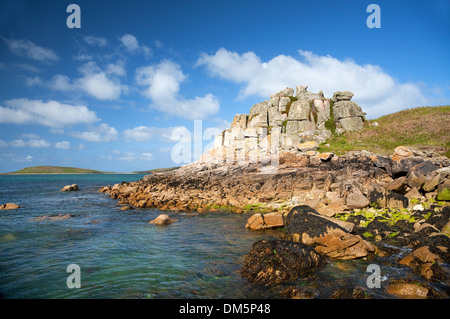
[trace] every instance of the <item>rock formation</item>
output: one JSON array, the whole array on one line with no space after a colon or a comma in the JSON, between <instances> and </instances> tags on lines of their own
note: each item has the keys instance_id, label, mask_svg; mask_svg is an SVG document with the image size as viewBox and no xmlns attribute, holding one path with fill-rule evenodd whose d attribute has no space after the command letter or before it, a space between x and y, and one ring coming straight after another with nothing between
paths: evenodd
<instances>
[{"instance_id":1,"label":"rock formation","mask_svg":"<svg viewBox=\"0 0 450 319\"><path fill-rule=\"evenodd\" d=\"M339 133L346 131L359 130L363 128L364 116L361 107L351 100L353 93L346 91L335 92L332 99L325 98L323 92L313 93L307 91L307 86L299 85L296 89L295 97L293 88L287 88L277 93L272 94L269 99L254 105L250 109L249 114L236 114L229 129L225 130L215 138L214 147L206 154L202 156L202 160L225 162L247 162L268 161L272 156L282 152L304 152L317 149L319 144L331 136L333 130Z\"/></svg>"}]
</instances>

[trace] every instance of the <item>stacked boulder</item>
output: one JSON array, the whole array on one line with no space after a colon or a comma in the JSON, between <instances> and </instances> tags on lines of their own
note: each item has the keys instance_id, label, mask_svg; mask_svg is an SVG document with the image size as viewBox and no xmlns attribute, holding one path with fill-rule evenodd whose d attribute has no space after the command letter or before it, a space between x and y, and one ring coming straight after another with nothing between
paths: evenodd
<instances>
[{"instance_id":1,"label":"stacked boulder","mask_svg":"<svg viewBox=\"0 0 450 319\"><path fill-rule=\"evenodd\" d=\"M281 91L271 95L269 99L252 106L248 114L236 114L229 129L225 130L215 138L214 147L209 153L202 156L201 160L216 160L230 162L234 162L240 159L247 161L259 161L282 152L304 152L317 149L320 143L325 142L332 134L330 128L335 127L341 132L362 129L365 115L359 105L352 101L353 93L346 91L335 92L332 99L325 98L322 90L317 93L308 92L306 85L298 85L294 96L294 89L288 87Z\"/></svg>"},{"instance_id":2,"label":"stacked boulder","mask_svg":"<svg viewBox=\"0 0 450 319\"><path fill-rule=\"evenodd\" d=\"M333 108L334 119L338 124L343 131L348 131L361 130L363 127L364 117L365 113L364 113L359 105L352 101L350 101L354 94L348 91L338 91L334 93L334 94L332 99L334 103Z\"/></svg>"}]
</instances>

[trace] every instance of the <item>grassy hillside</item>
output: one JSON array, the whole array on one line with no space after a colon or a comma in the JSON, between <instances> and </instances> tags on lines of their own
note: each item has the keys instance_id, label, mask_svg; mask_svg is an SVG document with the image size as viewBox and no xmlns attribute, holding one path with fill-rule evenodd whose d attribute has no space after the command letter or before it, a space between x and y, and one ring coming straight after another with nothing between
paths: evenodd
<instances>
[{"instance_id":1,"label":"grassy hillside","mask_svg":"<svg viewBox=\"0 0 450 319\"><path fill-rule=\"evenodd\" d=\"M48 166L36 166L32 167L27 167L18 171L10 173L8 174L93 174L106 173L104 172L95 170L79 168L70 167Z\"/></svg>"},{"instance_id":2,"label":"grassy hillside","mask_svg":"<svg viewBox=\"0 0 450 319\"><path fill-rule=\"evenodd\" d=\"M397 146L401 145L417 147L418 149L431 148L450 157L450 105L445 106L431 107L421 107L405 110L387 115L374 120L367 121L364 126L363 130L355 132L347 132L340 135L336 135L320 145L319 151L323 152L330 151L341 153L352 150L367 150L380 153L389 153ZM379 126L374 126L375 121Z\"/></svg>"}]
</instances>

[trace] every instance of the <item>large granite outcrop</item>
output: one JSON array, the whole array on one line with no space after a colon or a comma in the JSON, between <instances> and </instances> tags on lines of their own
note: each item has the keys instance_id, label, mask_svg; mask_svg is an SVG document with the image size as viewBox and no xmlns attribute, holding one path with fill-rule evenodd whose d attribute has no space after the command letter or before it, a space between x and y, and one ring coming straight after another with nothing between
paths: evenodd
<instances>
[{"instance_id":1,"label":"large granite outcrop","mask_svg":"<svg viewBox=\"0 0 450 319\"><path fill-rule=\"evenodd\" d=\"M220 162L256 162L266 160L281 152L305 152L301 145L308 142L316 142L316 150L320 143L324 142L332 136L332 130L341 133L347 131L358 130L362 129L364 121L364 114L360 106L351 100L353 93L346 91L335 92L332 99L325 97L322 91L316 93L308 92L306 85L298 85L294 96L294 89L288 88L271 95L270 99L251 106L249 114L236 114L229 129L216 136L213 149L202 156L201 160Z\"/></svg>"}]
</instances>

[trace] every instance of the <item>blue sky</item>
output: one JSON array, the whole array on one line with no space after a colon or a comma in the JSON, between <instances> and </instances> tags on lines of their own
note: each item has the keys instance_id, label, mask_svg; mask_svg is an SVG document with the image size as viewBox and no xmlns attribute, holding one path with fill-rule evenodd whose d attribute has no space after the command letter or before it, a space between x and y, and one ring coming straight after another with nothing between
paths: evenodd
<instances>
[{"instance_id":1,"label":"blue sky","mask_svg":"<svg viewBox=\"0 0 450 319\"><path fill-rule=\"evenodd\" d=\"M0 172L14 171L27 166L44 165L71 166L121 172L176 166L170 152L178 142L171 137L173 130L194 132L194 126L204 137L203 146L210 144L207 136L227 128L236 113L248 113L252 105L269 98L269 94L304 83L314 92L322 90L328 98L337 90L350 90L369 118L374 118L403 109L419 106L448 104L450 96L449 58L450 54L450 6L447 0L408 1L297 1L197 1L79 1L0 1ZM381 29L371 29L366 26L367 6L373 2L381 8ZM73 2L81 7L81 28L68 29L66 7Z\"/></svg>"}]
</instances>

